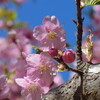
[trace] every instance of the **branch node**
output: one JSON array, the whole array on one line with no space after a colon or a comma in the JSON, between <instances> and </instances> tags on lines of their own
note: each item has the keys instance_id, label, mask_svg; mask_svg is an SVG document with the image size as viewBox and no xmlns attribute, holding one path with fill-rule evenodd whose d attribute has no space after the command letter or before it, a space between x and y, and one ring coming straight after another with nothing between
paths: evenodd
<instances>
[{"instance_id":1,"label":"branch node","mask_svg":"<svg viewBox=\"0 0 100 100\"><path fill-rule=\"evenodd\" d=\"M72 20L77 26L78 22L76 20L72 19Z\"/></svg>"}]
</instances>

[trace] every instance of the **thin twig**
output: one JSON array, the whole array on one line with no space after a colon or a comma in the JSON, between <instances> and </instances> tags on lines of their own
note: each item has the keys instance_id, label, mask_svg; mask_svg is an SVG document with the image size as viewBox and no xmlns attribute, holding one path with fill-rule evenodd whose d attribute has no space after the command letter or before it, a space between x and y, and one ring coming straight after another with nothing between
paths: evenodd
<instances>
[{"instance_id":1,"label":"thin twig","mask_svg":"<svg viewBox=\"0 0 100 100\"><path fill-rule=\"evenodd\" d=\"M72 20L77 26L78 22L76 20L72 19Z\"/></svg>"},{"instance_id":2,"label":"thin twig","mask_svg":"<svg viewBox=\"0 0 100 100\"><path fill-rule=\"evenodd\" d=\"M61 57L60 60L57 56L56 58L52 58L54 59L61 64L63 64L67 70L69 70L77 73L81 75L83 72L79 71L81 70L75 69L67 65L62 59Z\"/></svg>"}]
</instances>

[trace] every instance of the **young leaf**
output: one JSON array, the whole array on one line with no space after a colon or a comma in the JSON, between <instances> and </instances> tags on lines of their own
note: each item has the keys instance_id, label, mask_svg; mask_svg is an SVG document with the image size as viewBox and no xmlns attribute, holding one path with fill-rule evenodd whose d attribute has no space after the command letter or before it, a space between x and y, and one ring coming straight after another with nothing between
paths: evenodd
<instances>
[{"instance_id":1,"label":"young leaf","mask_svg":"<svg viewBox=\"0 0 100 100\"><path fill-rule=\"evenodd\" d=\"M5 16L6 20L15 20L17 16L16 12L12 10L11 12L11 10L7 10Z\"/></svg>"},{"instance_id":2,"label":"young leaf","mask_svg":"<svg viewBox=\"0 0 100 100\"><path fill-rule=\"evenodd\" d=\"M100 5L100 0L86 0L85 5L85 6L94 5Z\"/></svg>"}]
</instances>

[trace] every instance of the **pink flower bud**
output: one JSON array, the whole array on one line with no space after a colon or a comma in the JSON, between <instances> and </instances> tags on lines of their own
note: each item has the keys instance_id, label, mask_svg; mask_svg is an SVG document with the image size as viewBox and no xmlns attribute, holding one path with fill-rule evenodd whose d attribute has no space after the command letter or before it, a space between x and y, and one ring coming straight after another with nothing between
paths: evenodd
<instances>
[{"instance_id":1,"label":"pink flower bud","mask_svg":"<svg viewBox=\"0 0 100 100\"><path fill-rule=\"evenodd\" d=\"M63 52L62 57L64 61L64 62L68 63L72 63L75 59L75 52L71 49L67 49L67 50Z\"/></svg>"},{"instance_id":2,"label":"pink flower bud","mask_svg":"<svg viewBox=\"0 0 100 100\"><path fill-rule=\"evenodd\" d=\"M49 54L53 57L58 55L58 50L54 48L53 48L49 50Z\"/></svg>"}]
</instances>

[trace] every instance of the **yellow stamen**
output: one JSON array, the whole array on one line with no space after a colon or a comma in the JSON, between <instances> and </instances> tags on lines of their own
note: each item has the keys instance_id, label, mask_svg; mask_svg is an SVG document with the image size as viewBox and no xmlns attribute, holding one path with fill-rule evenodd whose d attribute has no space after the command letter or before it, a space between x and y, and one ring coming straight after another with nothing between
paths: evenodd
<instances>
[{"instance_id":1,"label":"yellow stamen","mask_svg":"<svg viewBox=\"0 0 100 100\"><path fill-rule=\"evenodd\" d=\"M52 39L56 36L55 32L51 31L50 31L48 35L48 37Z\"/></svg>"},{"instance_id":2,"label":"yellow stamen","mask_svg":"<svg viewBox=\"0 0 100 100\"><path fill-rule=\"evenodd\" d=\"M38 88L39 87L34 84L32 84L28 89L29 92L36 91Z\"/></svg>"},{"instance_id":3,"label":"yellow stamen","mask_svg":"<svg viewBox=\"0 0 100 100\"><path fill-rule=\"evenodd\" d=\"M45 72L46 71L48 67L44 65L40 65L39 68L39 69L41 72Z\"/></svg>"},{"instance_id":4,"label":"yellow stamen","mask_svg":"<svg viewBox=\"0 0 100 100\"><path fill-rule=\"evenodd\" d=\"M58 67L57 71L56 69L57 72L62 71L64 71L66 69L64 65L63 64L59 64Z\"/></svg>"}]
</instances>

